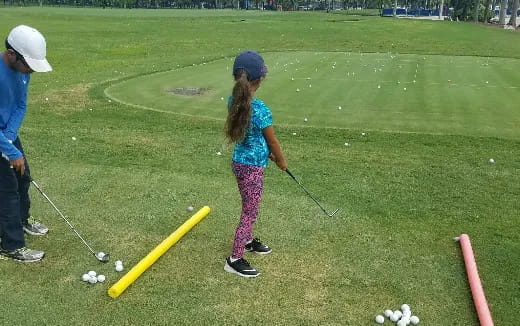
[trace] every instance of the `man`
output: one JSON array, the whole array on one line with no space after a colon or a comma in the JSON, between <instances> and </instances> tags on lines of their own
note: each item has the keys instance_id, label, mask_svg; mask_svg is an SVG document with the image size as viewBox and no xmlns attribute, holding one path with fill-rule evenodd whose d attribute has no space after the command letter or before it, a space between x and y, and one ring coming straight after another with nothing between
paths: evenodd
<instances>
[{"instance_id":1,"label":"man","mask_svg":"<svg viewBox=\"0 0 520 326\"><path fill-rule=\"evenodd\" d=\"M1 154L0 165L0 258L9 258L17 261L28 262L40 261L44 256L44 251L32 250L25 247L24 231L32 235L44 235L49 231L44 225L32 220L29 213L30 202L29 198L30 172L29 168L18 133L26 112L28 86L31 73L52 71L51 67L46 59L46 43L44 38L36 29L23 25L14 28L9 34L5 42L6 50L0 54L0 150Z\"/></svg>"}]
</instances>

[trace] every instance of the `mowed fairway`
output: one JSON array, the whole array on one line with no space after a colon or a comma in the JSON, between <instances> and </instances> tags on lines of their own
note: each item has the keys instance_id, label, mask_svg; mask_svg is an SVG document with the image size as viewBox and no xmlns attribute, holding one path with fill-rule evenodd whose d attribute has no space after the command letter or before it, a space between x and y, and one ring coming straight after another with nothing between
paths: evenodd
<instances>
[{"instance_id":1,"label":"mowed fairway","mask_svg":"<svg viewBox=\"0 0 520 326\"><path fill-rule=\"evenodd\" d=\"M306 117L306 125L318 127L359 128L370 130L401 132L421 132L443 134L520 138L518 109L516 103L520 102L520 75L510 73L509 67L520 64L518 59L509 59L482 57L416 55L391 53L349 53L293 52L265 53L265 59L269 67L269 75L258 95L276 110L279 124L303 125ZM113 99L138 107L167 112L225 119L225 108L232 84L231 72L234 58L228 58L126 80L107 89L106 94ZM200 88L200 93L188 92Z\"/></svg>"},{"instance_id":2,"label":"mowed fairway","mask_svg":"<svg viewBox=\"0 0 520 326\"><path fill-rule=\"evenodd\" d=\"M130 10L71 8L0 8L0 34L5 36L13 26L23 23L39 28L47 38L53 73L32 75L27 116L20 133L31 167L32 176L96 250L110 252L113 261L105 265L97 262L39 194L32 190L32 214L52 229L48 237L28 237L27 246L47 251L45 260L35 265L0 260L1 325L374 325L374 316L407 302L425 325L478 325L460 250L452 238L466 232L470 235L484 288L496 325L516 326L520 296L520 237L518 233L520 184L518 113L520 34L468 23L417 21L348 16L337 13L182 10ZM246 47L264 53L270 74L257 95L272 107L276 131L293 173L316 195L327 209L341 209L336 217L328 219L294 182L272 164L266 170L265 186L256 235L274 249L270 256L245 256L262 274L256 280L244 279L223 271L224 258L229 255L241 202L230 167L232 148L222 137L226 101L232 86L231 59ZM114 271L113 260L122 259L127 271L192 215L185 208L211 206L212 212L173 247L117 299L109 298L106 290L123 275ZM106 275L107 282L90 286L79 279L89 269ZM205 88L203 95L177 95L171 90Z\"/></svg>"}]
</instances>

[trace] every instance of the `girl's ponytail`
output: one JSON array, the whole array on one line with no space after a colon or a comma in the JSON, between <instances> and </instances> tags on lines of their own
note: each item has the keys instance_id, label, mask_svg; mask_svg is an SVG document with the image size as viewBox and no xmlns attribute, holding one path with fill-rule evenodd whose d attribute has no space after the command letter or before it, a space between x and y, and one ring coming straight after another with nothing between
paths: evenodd
<instances>
[{"instance_id":1,"label":"girl's ponytail","mask_svg":"<svg viewBox=\"0 0 520 326\"><path fill-rule=\"evenodd\" d=\"M232 100L229 109L225 127L225 134L230 143L235 143L243 140L250 122L252 108L251 110L252 95L246 70L242 69L238 69L235 73L235 83L232 94Z\"/></svg>"}]
</instances>

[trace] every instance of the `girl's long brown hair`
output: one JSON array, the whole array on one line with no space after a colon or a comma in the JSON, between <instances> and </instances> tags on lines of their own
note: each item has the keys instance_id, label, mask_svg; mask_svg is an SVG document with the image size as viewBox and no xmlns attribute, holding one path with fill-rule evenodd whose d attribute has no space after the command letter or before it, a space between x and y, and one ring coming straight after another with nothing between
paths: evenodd
<instances>
[{"instance_id":1,"label":"girl's long brown hair","mask_svg":"<svg viewBox=\"0 0 520 326\"><path fill-rule=\"evenodd\" d=\"M242 141L244 138L249 125L252 111L251 105L252 99L252 95L250 87L260 82L260 79L249 83L247 76L247 72L243 69L238 69L235 75L235 84L232 93L232 100L229 108L225 126L225 133L226 137L230 143L234 143Z\"/></svg>"}]
</instances>

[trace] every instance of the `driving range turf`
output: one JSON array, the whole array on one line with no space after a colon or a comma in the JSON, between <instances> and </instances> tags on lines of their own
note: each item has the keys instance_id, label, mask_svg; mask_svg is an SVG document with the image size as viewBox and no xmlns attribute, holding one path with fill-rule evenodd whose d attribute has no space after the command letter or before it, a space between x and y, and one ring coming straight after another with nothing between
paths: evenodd
<instances>
[{"instance_id":1,"label":"driving range turf","mask_svg":"<svg viewBox=\"0 0 520 326\"><path fill-rule=\"evenodd\" d=\"M520 45L518 33L467 23L400 20L319 13L187 10L133 10L69 8L0 8L1 34L22 23L38 28L47 37L48 57L55 71L32 75L27 117L20 132L34 179L96 249L123 261L127 271L193 214L185 208L208 205L213 211L118 298L107 297L107 288L123 275L96 261L36 191L32 190L32 214L52 229L48 236L27 238L28 247L47 251L46 259L35 265L0 260L0 288L5 292L0 324L99 325L372 325L376 315L407 302L425 325L473 325L478 324L459 246L452 238L466 232L470 235L489 306L497 325L515 325L520 290L518 218L520 132L518 126L518 65ZM262 273L258 279L244 279L223 271L224 258L229 255L240 208L240 199L230 167L232 148L222 137L226 101L232 86L231 68L233 57L243 49L255 49L264 54L270 73L257 94L272 110L277 134L292 172L330 209L340 208L338 215L328 219L294 182L272 164L266 169L265 186L256 235L274 249L270 256L245 256ZM107 282L90 286L79 279L88 269L107 275ZM204 89L200 95L188 93L194 89Z\"/></svg>"}]
</instances>

